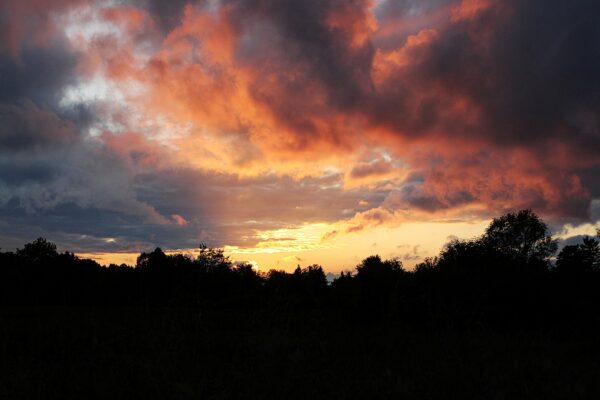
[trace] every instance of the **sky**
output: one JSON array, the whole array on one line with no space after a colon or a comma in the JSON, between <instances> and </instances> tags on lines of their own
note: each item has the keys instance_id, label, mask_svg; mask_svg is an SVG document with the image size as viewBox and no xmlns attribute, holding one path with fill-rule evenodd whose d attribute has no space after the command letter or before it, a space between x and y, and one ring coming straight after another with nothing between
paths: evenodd
<instances>
[{"instance_id":1,"label":"sky","mask_svg":"<svg viewBox=\"0 0 600 400\"><path fill-rule=\"evenodd\" d=\"M529 0L237 0L175 1L4 0L0 5L0 248L11 251L41 236L74 253L106 263L134 263L138 253L156 248L193 254L200 243L223 248L234 261L247 261L262 269L286 269L318 263L331 272L350 269L370 254L399 258L408 268L439 251L450 239L480 236L493 216L529 207L546 221L556 237L568 243L600 226L600 9L596 0Z\"/></svg>"}]
</instances>

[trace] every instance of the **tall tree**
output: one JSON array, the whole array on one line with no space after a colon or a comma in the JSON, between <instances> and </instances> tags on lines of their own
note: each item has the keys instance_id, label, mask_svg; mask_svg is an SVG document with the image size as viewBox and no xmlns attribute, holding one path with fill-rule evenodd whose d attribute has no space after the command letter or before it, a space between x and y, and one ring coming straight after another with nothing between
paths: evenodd
<instances>
[{"instance_id":1,"label":"tall tree","mask_svg":"<svg viewBox=\"0 0 600 400\"><path fill-rule=\"evenodd\" d=\"M515 261L519 261L528 263L533 262L548 262L549 258L557 251L557 241L552 239L547 226L537 215L530 210L526 209L513 213L508 213L500 217L494 219L488 227L484 235L481 240L486 249Z\"/></svg>"}]
</instances>

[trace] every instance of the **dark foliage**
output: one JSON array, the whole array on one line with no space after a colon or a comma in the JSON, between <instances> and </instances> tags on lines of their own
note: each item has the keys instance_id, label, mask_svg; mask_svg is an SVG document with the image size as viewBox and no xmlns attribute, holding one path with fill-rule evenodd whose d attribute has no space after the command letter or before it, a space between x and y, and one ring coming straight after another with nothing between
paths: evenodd
<instances>
[{"instance_id":1,"label":"dark foliage","mask_svg":"<svg viewBox=\"0 0 600 400\"><path fill-rule=\"evenodd\" d=\"M582 274L600 270L600 243L599 239L588 237L583 238L583 243L574 245L568 245L564 247L558 257L556 265L556 270L561 273L573 275L580 275ZM600 229L597 235L600 239Z\"/></svg>"}]
</instances>

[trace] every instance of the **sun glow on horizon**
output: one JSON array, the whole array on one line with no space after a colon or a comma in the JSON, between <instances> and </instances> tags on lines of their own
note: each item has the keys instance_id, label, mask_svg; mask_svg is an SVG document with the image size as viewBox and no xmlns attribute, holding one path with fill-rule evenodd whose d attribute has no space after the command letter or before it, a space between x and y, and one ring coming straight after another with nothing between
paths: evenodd
<instances>
[{"instance_id":1,"label":"sun glow on horizon","mask_svg":"<svg viewBox=\"0 0 600 400\"><path fill-rule=\"evenodd\" d=\"M251 247L230 246L228 245L224 246L224 250L228 253L239 254L264 254L301 252L332 247L331 245L322 241L323 234L330 228L331 224L321 223L307 224L297 227L283 228L261 232L256 235L257 243Z\"/></svg>"},{"instance_id":2,"label":"sun glow on horizon","mask_svg":"<svg viewBox=\"0 0 600 400\"><path fill-rule=\"evenodd\" d=\"M467 239L482 235L490 220L483 220L476 222L412 222L393 227L381 226L358 232L347 233L324 241L322 236L335 225L325 223L307 224L298 228L285 228L266 231L258 234L259 241L253 246L244 247L227 245L223 247L225 254L235 262L247 262L263 272L272 269L280 269L291 271L298 265L305 266L315 264L321 264L327 272L338 273L344 270L352 270L363 258L376 254L386 258L397 258L403 262L406 268L411 268L426 257L437 255L444 244L454 237ZM135 261L139 253L124 252L126 253L77 253L81 257L88 257L104 264L110 263L135 265ZM187 249L162 249L168 254L185 254L195 258L199 251L196 247Z\"/></svg>"}]
</instances>

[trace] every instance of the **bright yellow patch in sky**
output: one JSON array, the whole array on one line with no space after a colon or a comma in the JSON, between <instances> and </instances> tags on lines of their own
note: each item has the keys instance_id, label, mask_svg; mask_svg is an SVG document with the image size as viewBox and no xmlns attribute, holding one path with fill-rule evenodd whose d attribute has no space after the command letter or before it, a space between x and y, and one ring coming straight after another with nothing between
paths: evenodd
<instances>
[{"instance_id":1,"label":"bright yellow patch in sky","mask_svg":"<svg viewBox=\"0 0 600 400\"><path fill-rule=\"evenodd\" d=\"M234 261L246 261L256 266L262 271L273 269L293 270L297 265L305 266L313 264L321 264L326 271L335 273L345 270L352 270L363 259L371 255L377 254L384 258L398 257L409 270L426 257L437 255L445 243L455 236L466 239L481 235L489 223L488 219L474 222L423 222L405 223L396 227L388 227L382 226L354 233L341 234L328 240L322 240L324 234L332 230L332 225L323 223L306 225L296 228L288 228L266 231L259 234L260 241L253 247L224 246L225 253ZM78 256L94 259L102 264L117 263L126 263L134 266L138 253L79 253ZM195 256L197 249L179 249L167 251L167 253L183 253Z\"/></svg>"},{"instance_id":2,"label":"bright yellow patch in sky","mask_svg":"<svg viewBox=\"0 0 600 400\"><path fill-rule=\"evenodd\" d=\"M254 247L245 249L226 247L227 253L235 260L252 260L258 263L261 270L276 269L292 270L296 265L307 266L315 263L322 265L327 272L337 272L354 268L361 260L370 255L378 254L383 258L399 257L407 268L411 268L426 257L437 255L442 247L452 237L471 238L482 234L489 223L489 220L470 222L454 222L406 223L393 228L383 226L359 232L338 235L324 242L321 239L323 235L331 230L331 226L324 224L309 225L296 229L288 229L283 232L274 231L267 233L271 237L280 237L293 238L283 245L276 241L274 247L269 247L267 240ZM298 240L296 241L294 231L298 231Z\"/></svg>"}]
</instances>

